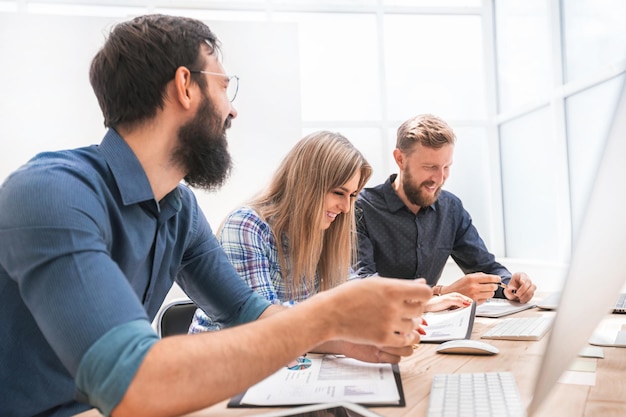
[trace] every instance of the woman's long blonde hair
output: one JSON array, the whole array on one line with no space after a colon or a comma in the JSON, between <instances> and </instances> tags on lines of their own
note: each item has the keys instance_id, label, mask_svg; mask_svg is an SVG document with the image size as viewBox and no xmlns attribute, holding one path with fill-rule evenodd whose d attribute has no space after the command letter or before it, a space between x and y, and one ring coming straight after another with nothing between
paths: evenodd
<instances>
[{"instance_id":1,"label":"woman's long blonde hair","mask_svg":"<svg viewBox=\"0 0 626 417\"><path fill-rule=\"evenodd\" d=\"M357 193L361 190L372 175L372 167L355 146L341 134L325 131L319 131L305 136L288 153L273 176L268 187L251 201L250 205L270 226L276 240L283 277L288 294L293 297L304 282L308 288L313 289L316 273L320 280L319 287L320 292L333 287L347 280L352 262L356 255L356 233L354 213L354 199L351 199L350 210L337 216L328 229L322 230L322 224L325 214L325 202L326 194L348 182L355 174L361 173Z\"/></svg>"}]
</instances>

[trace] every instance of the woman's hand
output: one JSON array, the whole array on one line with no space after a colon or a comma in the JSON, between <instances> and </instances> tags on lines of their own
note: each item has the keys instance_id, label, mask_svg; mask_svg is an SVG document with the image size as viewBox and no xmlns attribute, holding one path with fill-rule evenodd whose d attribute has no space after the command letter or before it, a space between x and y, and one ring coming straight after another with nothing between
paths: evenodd
<instances>
[{"instance_id":1,"label":"woman's hand","mask_svg":"<svg viewBox=\"0 0 626 417\"><path fill-rule=\"evenodd\" d=\"M425 312L433 312L446 310L466 307L472 304L472 299L460 293L456 292L452 292L439 296L434 296L426 303L425 308Z\"/></svg>"}]
</instances>

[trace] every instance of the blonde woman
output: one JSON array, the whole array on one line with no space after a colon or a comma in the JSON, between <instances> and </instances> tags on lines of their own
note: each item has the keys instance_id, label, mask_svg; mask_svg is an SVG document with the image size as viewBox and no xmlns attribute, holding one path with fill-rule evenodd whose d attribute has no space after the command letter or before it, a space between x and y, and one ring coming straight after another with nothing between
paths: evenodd
<instances>
[{"instance_id":1,"label":"blonde woman","mask_svg":"<svg viewBox=\"0 0 626 417\"><path fill-rule=\"evenodd\" d=\"M219 234L220 243L234 267L249 286L274 304L290 305L306 299L319 292L333 288L347 281L351 273L351 265L356 259L356 226L354 216L354 200L372 174L372 168L359 151L342 134L320 131L304 137L290 150L274 174L268 186L244 206L233 211L225 220ZM397 363L401 357L412 354L413 346L395 347L366 345L337 340L318 346L314 351L340 354L370 362L386 362ZM220 329L219 318L211 318L198 308L189 331L194 333ZM424 334L424 330L416 323L415 333ZM416 285L423 284L424 280L417 280Z\"/></svg>"},{"instance_id":2,"label":"blonde woman","mask_svg":"<svg viewBox=\"0 0 626 417\"><path fill-rule=\"evenodd\" d=\"M218 238L233 265L249 286L273 303L289 305L305 299L318 292L332 288L346 281L350 275L352 262L355 258L356 242L354 203L356 197L372 174L371 166L351 142L339 133L321 131L305 136L290 150L273 176L268 186L246 205L235 210L224 221ZM219 328L219 324L215 323L199 309L190 328L193 333Z\"/></svg>"}]
</instances>

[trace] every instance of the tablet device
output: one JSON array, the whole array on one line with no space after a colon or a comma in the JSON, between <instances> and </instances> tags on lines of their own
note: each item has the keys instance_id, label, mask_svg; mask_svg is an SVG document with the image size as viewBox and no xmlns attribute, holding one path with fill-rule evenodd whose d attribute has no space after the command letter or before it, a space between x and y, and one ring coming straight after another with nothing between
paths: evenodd
<instances>
[{"instance_id":1,"label":"tablet device","mask_svg":"<svg viewBox=\"0 0 626 417\"><path fill-rule=\"evenodd\" d=\"M256 417L381 417L381 415L369 410L362 406L357 404L344 402L333 403L317 404L297 407L268 413L259 415Z\"/></svg>"}]
</instances>

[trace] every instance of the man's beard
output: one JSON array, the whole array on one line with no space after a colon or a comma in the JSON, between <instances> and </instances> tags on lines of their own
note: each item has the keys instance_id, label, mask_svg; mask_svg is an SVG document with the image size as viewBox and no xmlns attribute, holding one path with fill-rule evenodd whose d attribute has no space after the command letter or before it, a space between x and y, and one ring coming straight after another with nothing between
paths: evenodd
<instances>
[{"instance_id":1,"label":"man's beard","mask_svg":"<svg viewBox=\"0 0 626 417\"><path fill-rule=\"evenodd\" d=\"M203 100L196 114L192 120L179 128L178 133L178 144L172 156L173 162L185 169L187 173L184 179L191 186L210 191L218 189L224 184L230 173L232 166L232 161L228 149L228 144L226 138L226 131L230 126L232 117L229 115L223 125L219 116L211 101L207 96L203 94Z\"/></svg>"},{"instance_id":2,"label":"man's beard","mask_svg":"<svg viewBox=\"0 0 626 417\"><path fill-rule=\"evenodd\" d=\"M429 186L434 185L434 182L428 181L423 182L417 187L413 185L412 177L408 169L405 169L403 173L403 178L402 185L404 193L409 201L413 204L420 207L426 207L432 205L437 199L443 187L439 186L433 194L424 191L425 186Z\"/></svg>"}]
</instances>

